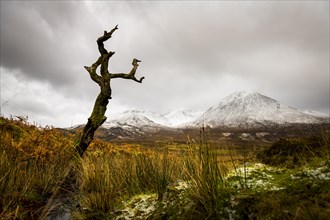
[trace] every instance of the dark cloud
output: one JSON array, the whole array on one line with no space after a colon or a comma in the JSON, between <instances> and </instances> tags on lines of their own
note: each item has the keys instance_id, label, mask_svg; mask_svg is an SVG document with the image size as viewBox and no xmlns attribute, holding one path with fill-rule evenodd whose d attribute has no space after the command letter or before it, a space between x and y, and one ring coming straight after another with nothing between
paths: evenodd
<instances>
[{"instance_id":1,"label":"dark cloud","mask_svg":"<svg viewBox=\"0 0 330 220\"><path fill-rule=\"evenodd\" d=\"M113 81L113 98L110 109L137 108L163 112L183 107L207 108L231 92L244 89L254 89L295 107L329 112L329 1L248 1L172 2L166 1L158 2L68 1L38 1L18 2L1 1L1 67L14 76L19 71L20 79L15 83L22 83L23 79L31 84L48 85L48 90L56 93L57 101L62 104L68 102L83 106L87 115L99 88L89 78L82 66L92 64L99 55L95 40L102 34L104 29L109 30L119 23L119 29L105 46L116 53L110 61L110 72L128 72L131 67L131 60L135 57L142 60L138 75L147 77L143 84L118 79ZM52 106L41 110L52 115ZM28 104L21 102L20 107ZM33 106L41 105L35 102Z\"/></svg>"},{"instance_id":2,"label":"dark cloud","mask_svg":"<svg viewBox=\"0 0 330 220\"><path fill-rule=\"evenodd\" d=\"M1 2L1 66L8 68L16 68L20 69L30 77L39 80L45 80L57 86L71 84L75 79L74 74L77 70L77 66L82 66L82 61L87 59L89 52L86 46L84 36L78 25L78 16L80 8L78 2L29 2L11 2Z\"/></svg>"}]
</instances>

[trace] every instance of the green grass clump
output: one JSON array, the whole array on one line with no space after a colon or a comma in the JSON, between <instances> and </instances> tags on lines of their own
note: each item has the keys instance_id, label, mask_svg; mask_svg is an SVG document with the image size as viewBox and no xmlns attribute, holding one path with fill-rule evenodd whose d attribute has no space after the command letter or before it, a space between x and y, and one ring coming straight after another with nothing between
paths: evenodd
<instances>
[{"instance_id":1,"label":"green grass clump","mask_svg":"<svg viewBox=\"0 0 330 220\"><path fill-rule=\"evenodd\" d=\"M235 215L237 219L320 219L326 219L330 214L330 191L329 187L330 182L330 178L319 178L307 175L303 175L303 171L306 167L293 170L283 169L282 173L278 173L273 176L266 183L267 186L276 186L277 189L273 189L268 187L263 188L249 189L235 195L233 195L233 204L232 209L236 211ZM321 173L329 175L330 173L324 169Z\"/></svg>"},{"instance_id":2,"label":"green grass clump","mask_svg":"<svg viewBox=\"0 0 330 220\"><path fill-rule=\"evenodd\" d=\"M318 137L294 138L289 138L281 139L272 144L272 146L257 155L257 158L263 163L274 166L280 166L288 168L292 168L303 165L308 162L312 159L318 157L326 157L330 158L330 142L328 138L325 133L322 137Z\"/></svg>"}]
</instances>

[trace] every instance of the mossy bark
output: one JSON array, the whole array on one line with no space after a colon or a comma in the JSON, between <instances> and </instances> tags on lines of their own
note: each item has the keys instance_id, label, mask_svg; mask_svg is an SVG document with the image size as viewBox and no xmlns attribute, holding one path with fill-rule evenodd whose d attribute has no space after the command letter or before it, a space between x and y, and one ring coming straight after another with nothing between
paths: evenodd
<instances>
[{"instance_id":1,"label":"mossy bark","mask_svg":"<svg viewBox=\"0 0 330 220\"><path fill-rule=\"evenodd\" d=\"M104 46L104 42L111 38L114 31L118 29L118 25L109 32L105 31L103 35L97 39L98 49L100 53L100 56L94 64L90 67L85 66L85 68L88 72L92 80L96 82L100 87L100 92L96 99L93 110L90 117L89 116L88 121L80 135L75 145L75 150L81 157L87 149L89 145L94 138L94 135L96 131L107 119L105 115L111 94L110 80L113 78L118 78L131 79L137 82L142 83L143 77L139 79L135 78L135 74L138 66L138 62L142 62L139 60L134 58L132 62L133 67L129 73L110 73L108 70L109 59L116 53L111 51L109 53ZM100 75L95 72L100 65Z\"/></svg>"}]
</instances>

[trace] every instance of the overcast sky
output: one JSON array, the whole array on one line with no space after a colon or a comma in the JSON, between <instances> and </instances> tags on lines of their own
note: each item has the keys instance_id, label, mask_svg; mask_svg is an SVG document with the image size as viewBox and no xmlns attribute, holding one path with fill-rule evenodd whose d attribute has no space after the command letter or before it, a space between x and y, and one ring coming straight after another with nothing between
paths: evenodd
<instances>
[{"instance_id":1,"label":"overcast sky","mask_svg":"<svg viewBox=\"0 0 330 220\"><path fill-rule=\"evenodd\" d=\"M29 119L43 125L66 126L85 123L90 114L99 89L98 85L90 79L88 73L83 67L91 65L99 56L96 40L106 30L111 30L117 23L119 27L105 47L117 53L110 59L109 71L114 73L119 72L129 72L133 57L142 60L137 73L137 77L145 76L145 80L140 84L130 80L112 79L112 98L108 106L107 115L129 109L146 110L163 113L180 108L206 109L220 101L224 97L238 90L253 90L278 100L283 103L296 108L313 110L329 114L329 1L192 1L176 2L172 1L118 2L99 1L95 2L71 1L1 1L1 115L28 115Z\"/></svg>"}]
</instances>

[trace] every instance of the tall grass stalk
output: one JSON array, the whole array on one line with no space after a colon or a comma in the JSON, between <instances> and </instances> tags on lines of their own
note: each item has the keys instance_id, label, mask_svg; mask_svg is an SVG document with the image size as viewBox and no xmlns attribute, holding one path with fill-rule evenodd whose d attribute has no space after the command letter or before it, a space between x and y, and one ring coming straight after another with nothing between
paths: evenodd
<instances>
[{"instance_id":1,"label":"tall grass stalk","mask_svg":"<svg viewBox=\"0 0 330 220\"><path fill-rule=\"evenodd\" d=\"M193 151L186 157L184 165L185 165L185 179L189 184L188 195L195 205L191 211L195 216L199 216L207 219L225 215L222 211L228 202L229 200L229 192L224 179L225 169L222 169L217 160L217 157L214 150L211 145L207 141L207 135L203 127L200 133L200 138L201 140L198 147L198 151Z\"/></svg>"}]
</instances>

